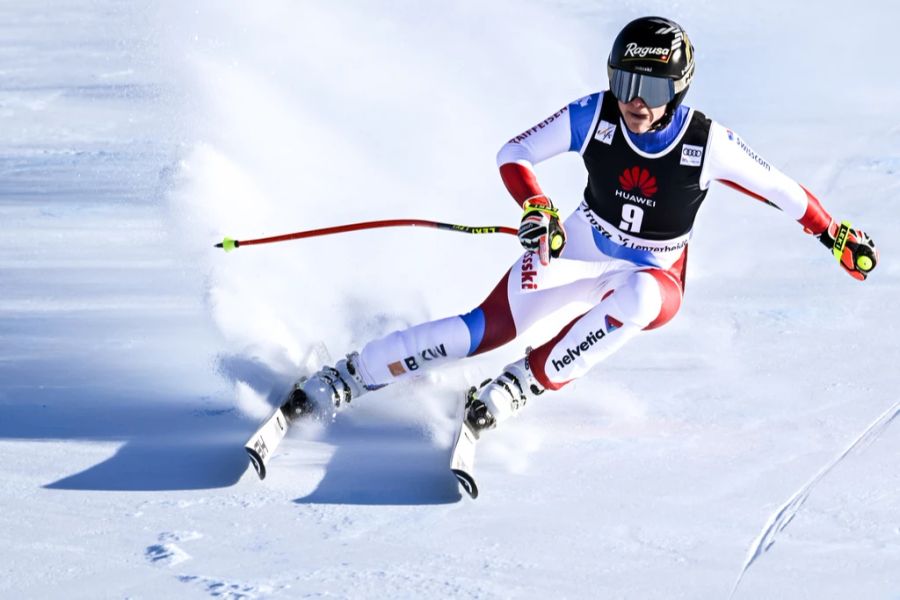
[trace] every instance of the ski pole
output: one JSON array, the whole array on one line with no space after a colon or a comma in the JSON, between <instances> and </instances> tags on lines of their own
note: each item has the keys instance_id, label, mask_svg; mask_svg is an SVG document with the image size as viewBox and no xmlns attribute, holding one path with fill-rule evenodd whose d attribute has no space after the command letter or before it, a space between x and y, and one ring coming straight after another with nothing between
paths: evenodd
<instances>
[{"instance_id":1,"label":"ski pole","mask_svg":"<svg viewBox=\"0 0 900 600\"><path fill-rule=\"evenodd\" d=\"M453 224L427 220L415 219L394 219L392 220L368 221L297 232L269 237L245 240L238 240L227 237L220 243L215 244L215 248L222 248L227 252L243 246L273 243L368 229L408 226L417 227L426 227L472 234L492 234L499 233L511 235L518 235L517 229L500 226L473 226Z\"/></svg>"}]
</instances>

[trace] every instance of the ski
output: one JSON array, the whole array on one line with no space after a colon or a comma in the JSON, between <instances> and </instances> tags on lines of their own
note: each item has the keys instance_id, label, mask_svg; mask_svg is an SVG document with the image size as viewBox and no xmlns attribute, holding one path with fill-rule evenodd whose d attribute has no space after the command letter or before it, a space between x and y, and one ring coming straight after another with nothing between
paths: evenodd
<instances>
[{"instance_id":1,"label":"ski","mask_svg":"<svg viewBox=\"0 0 900 600\"><path fill-rule=\"evenodd\" d=\"M245 449L249 455L251 463L261 480L266 478L268 462L275 450L286 435L290 422L282 405L276 409L273 413L250 438L245 445Z\"/></svg>"},{"instance_id":2,"label":"ski","mask_svg":"<svg viewBox=\"0 0 900 600\"><path fill-rule=\"evenodd\" d=\"M452 472L456 477L463 490L473 499L477 498L479 491L475 480L474 471L475 449L478 436L464 419L461 419L458 433L452 451L450 465Z\"/></svg>"}]
</instances>

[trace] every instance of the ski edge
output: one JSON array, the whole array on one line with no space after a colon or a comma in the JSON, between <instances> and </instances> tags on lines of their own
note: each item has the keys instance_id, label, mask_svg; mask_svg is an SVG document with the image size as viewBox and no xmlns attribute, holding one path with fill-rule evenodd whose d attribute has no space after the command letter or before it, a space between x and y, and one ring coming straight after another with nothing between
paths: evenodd
<instances>
[{"instance_id":1,"label":"ski edge","mask_svg":"<svg viewBox=\"0 0 900 600\"><path fill-rule=\"evenodd\" d=\"M461 469L455 468L451 470L456 477L460 485L473 500L477 498L479 493L477 485L473 476L467 472Z\"/></svg>"},{"instance_id":2,"label":"ski edge","mask_svg":"<svg viewBox=\"0 0 900 600\"><path fill-rule=\"evenodd\" d=\"M244 446L249 456L251 464L257 473L260 480L264 480L267 473L266 461L253 449L248 446Z\"/></svg>"}]
</instances>

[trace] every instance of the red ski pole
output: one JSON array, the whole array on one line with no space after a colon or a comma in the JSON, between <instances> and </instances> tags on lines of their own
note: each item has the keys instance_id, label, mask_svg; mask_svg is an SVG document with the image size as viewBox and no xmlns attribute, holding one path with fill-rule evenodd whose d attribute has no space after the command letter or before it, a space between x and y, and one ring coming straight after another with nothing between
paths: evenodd
<instances>
[{"instance_id":1,"label":"red ski pole","mask_svg":"<svg viewBox=\"0 0 900 600\"><path fill-rule=\"evenodd\" d=\"M494 234L499 233L511 235L518 235L517 229L500 226L473 226L453 224L419 219L395 219L389 220L371 221L335 226L286 234L263 238L244 240L237 240L227 237L215 246L229 252L239 247L253 245L281 242L353 231L391 227L411 226L416 227L426 227L472 234Z\"/></svg>"}]
</instances>

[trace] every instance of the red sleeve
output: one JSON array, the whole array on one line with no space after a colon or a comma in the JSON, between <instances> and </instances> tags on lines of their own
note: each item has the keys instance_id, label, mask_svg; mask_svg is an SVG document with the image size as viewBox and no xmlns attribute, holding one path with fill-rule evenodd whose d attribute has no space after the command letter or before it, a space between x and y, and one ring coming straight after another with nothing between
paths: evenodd
<instances>
[{"instance_id":1,"label":"red sleeve","mask_svg":"<svg viewBox=\"0 0 900 600\"><path fill-rule=\"evenodd\" d=\"M500 171L501 177L508 191L518 204L522 206L527 199L536 196L544 196L535 174L530 168L518 163L506 163L500 166Z\"/></svg>"},{"instance_id":2,"label":"red sleeve","mask_svg":"<svg viewBox=\"0 0 900 600\"><path fill-rule=\"evenodd\" d=\"M801 185L801 187L807 195L808 202L806 210L799 222L806 230L815 235L819 235L827 229L832 221L831 217L818 200L811 192Z\"/></svg>"}]
</instances>

